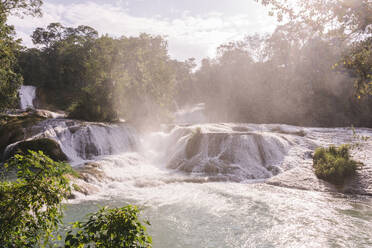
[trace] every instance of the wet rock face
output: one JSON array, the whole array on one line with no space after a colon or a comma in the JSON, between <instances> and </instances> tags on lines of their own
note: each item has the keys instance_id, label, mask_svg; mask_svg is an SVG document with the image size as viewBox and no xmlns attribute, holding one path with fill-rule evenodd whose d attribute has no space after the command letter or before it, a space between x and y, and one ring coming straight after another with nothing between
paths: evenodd
<instances>
[{"instance_id":1,"label":"wet rock face","mask_svg":"<svg viewBox=\"0 0 372 248\"><path fill-rule=\"evenodd\" d=\"M78 177L87 183L91 183L97 181L101 182L105 180L109 179L102 169L100 165L96 163L92 162L88 162L83 165L76 168L76 170L80 176Z\"/></svg>"},{"instance_id":2,"label":"wet rock face","mask_svg":"<svg viewBox=\"0 0 372 248\"><path fill-rule=\"evenodd\" d=\"M49 119L33 127L38 136L49 138L57 141L60 145L64 153L68 156L69 160L73 162L83 160L92 159L97 156L114 154L122 152L136 151L138 143L136 133L134 129L124 123L113 124L93 123L72 120L60 119Z\"/></svg>"},{"instance_id":3,"label":"wet rock face","mask_svg":"<svg viewBox=\"0 0 372 248\"><path fill-rule=\"evenodd\" d=\"M0 155L2 155L7 146L11 144L28 138L32 136L33 132L31 131L31 127L45 119L45 117L41 116L37 113L33 111L28 111L30 112L25 112L17 114L0 116Z\"/></svg>"},{"instance_id":4,"label":"wet rock face","mask_svg":"<svg viewBox=\"0 0 372 248\"><path fill-rule=\"evenodd\" d=\"M177 125L169 134L168 146L165 147L167 156L166 164L169 169L175 170L211 181L229 181L244 182L251 179L263 179L266 183L278 186L310 190L361 194L372 195L372 156L370 156L372 149L372 139L362 141L355 138L350 128L307 128L276 124L243 124L225 123L222 124ZM337 187L316 177L312 166L314 150L318 147L327 147L331 145L351 144L356 143L362 143L361 147L351 152L353 159L361 162L365 165L341 187ZM372 137L372 129L357 129L358 135ZM197 135L195 130L199 128L203 131Z\"/></svg>"},{"instance_id":5,"label":"wet rock face","mask_svg":"<svg viewBox=\"0 0 372 248\"><path fill-rule=\"evenodd\" d=\"M25 154L30 150L37 151L41 151L45 154L51 158L56 161L67 161L67 156L65 155L57 142L51 139L45 138L40 138L42 139L38 139L22 141L16 144L9 149L4 156L4 160L5 160L13 156L18 153Z\"/></svg>"},{"instance_id":6,"label":"wet rock face","mask_svg":"<svg viewBox=\"0 0 372 248\"><path fill-rule=\"evenodd\" d=\"M109 124L99 123L94 123L63 119L50 118L50 112L54 117L58 118L62 116L55 116L56 113L40 110L31 110L31 111L0 116L0 160L5 157L4 151L7 151L8 155L10 150L19 143L18 146L31 146L36 150L49 151L45 154L51 154L60 160L66 160L65 157L58 152L51 152L43 147L41 149L33 145L44 139L49 139L49 143L54 142L70 162L91 159L97 156L138 150L138 142L135 130L124 123ZM37 140L30 143L26 140ZM44 143L40 145L49 145Z\"/></svg>"},{"instance_id":7,"label":"wet rock face","mask_svg":"<svg viewBox=\"0 0 372 248\"><path fill-rule=\"evenodd\" d=\"M296 167L283 173L273 177L266 181L267 184L283 187L300 189L305 190L339 193L365 195L372 196L372 156L366 156L372 149L372 142L363 142L362 146L352 152L352 158L363 162L364 165L356 171L355 175L351 176L340 185L335 185L324 180L317 178L315 174L311 157L308 159L304 159L303 163Z\"/></svg>"}]
</instances>

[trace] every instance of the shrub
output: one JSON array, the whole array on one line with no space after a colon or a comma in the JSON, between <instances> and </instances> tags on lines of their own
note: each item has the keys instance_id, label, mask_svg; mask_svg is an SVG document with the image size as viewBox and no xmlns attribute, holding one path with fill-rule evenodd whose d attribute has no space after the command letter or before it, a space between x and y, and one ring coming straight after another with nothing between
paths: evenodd
<instances>
[{"instance_id":1,"label":"shrub","mask_svg":"<svg viewBox=\"0 0 372 248\"><path fill-rule=\"evenodd\" d=\"M0 183L0 248L46 247L52 247L51 241L59 226L62 222L63 213L62 202L71 194L71 189L68 174L77 175L69 165L54 161L40 151L38 152L29 151L26 155L17 154L4 164L4 168L0 169L1 174ZM151 247L151 237L147 235L145 226L138 219L139 209L130 205L125 207L111 209L103 208L91 216L86 223L75 222L73 230L69 231L65 239L64 247L69 248L97 247L114 248L120 247L135 248L144 248ZM77 190L78 186L71 184ZM13 177L16 172L16 178Z\"/></svg>"},{"instance_id":2,"label":"shrub","mask_svg":"<svg viewBox=\"0 0 372 248\"><path fill-rule=\"evenodd\" d=\"M43 244L47 244L52 236L52 232L56 229L61 220L63 214L61 202L70 194L69 180L65 175L73 171L67 164L56 162L40 152L29 151L28 155L16 155L5 163L2 172L2 179L0 182L0 243L2 248L34 247ZM12 172L16 172L16 180L10 176Z\"/></svg>"},{"instance_id":3,"label":"shrub","mask_svg":"<svg viewBox=\"0 0 372 248\"><path fill-rule=\"evenodd\" d=\"M350 158L349 151L349 147L346 145L342 145L339 147L331 146L328 148L317 148L314 154L313 161L313 168L314 166L316 177L326 180L335 184L342 184L346 178L352 176L355 172L357 168L362 164L351 159Z\"/></svg>"},{"instance_id":4,"label":"shrub","mask_svg":"<svg viewBox=\"0 0 372 248\"><path fill-rule=\"evenodd\" d=\"M137 207L129 205L125 207L109 209L105 207L101 209L96 213L90 216L88 221L84 223L76 222L73 227L78 230L70 230L65 239L65 248L74 248L91 247L94 243L94 247L101 248L115 248L119 247L134 248L144 248L151 247L152 242L151 237L147 235L146 228L138 219L138 215L139 211Z\"/></svg>"}]
</instances>

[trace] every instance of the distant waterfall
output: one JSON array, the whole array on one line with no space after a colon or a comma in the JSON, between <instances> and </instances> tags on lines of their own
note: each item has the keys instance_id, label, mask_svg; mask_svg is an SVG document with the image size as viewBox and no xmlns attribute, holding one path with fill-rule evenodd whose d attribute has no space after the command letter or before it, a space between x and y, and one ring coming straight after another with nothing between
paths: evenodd
<instances>
[{"instance_id":1,"label":"distant waterfall","mask_svg":"<svg viewBox=\"0 0 372 248\"><path fill-rule=\"evenodd\" d=\"M177 111L175 114L175 123L182 124L182 123L187 124L203 123L207 122L204 113L205 109L205 105L204 103L200 103L195 105L186 107Z\"/></svg>"},{"instance_id":2,"label":"distant waterfall","mask_svg":"<svg viewBox=\"0 0 372 248\"><path fill-rule=\"evenodd\" d=\"M35 99L36 93L36 87L34 86L30 86L22 85L20 89L19 90L20 103L20 107L22 110L26 110L28 108L34 108L33 101Z\"/></svg>"}]
</instances>

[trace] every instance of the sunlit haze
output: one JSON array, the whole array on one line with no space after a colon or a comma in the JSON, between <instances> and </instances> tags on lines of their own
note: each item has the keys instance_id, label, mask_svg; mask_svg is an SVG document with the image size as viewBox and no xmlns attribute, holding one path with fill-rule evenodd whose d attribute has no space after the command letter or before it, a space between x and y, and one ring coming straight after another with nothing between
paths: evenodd
<instances>
[{"instance_id":1,"label":"sunlit haze","mask_svg":"<svg viewBox=\"0 0 372 248\"><path fill-rule=\"evenodd\" d=\"M0 0L0 248L46 247L221 248L314 248L347 247L372 248L372 0ZM58 236L58 241L47 234Z\"/></svg>"}]
</instances>

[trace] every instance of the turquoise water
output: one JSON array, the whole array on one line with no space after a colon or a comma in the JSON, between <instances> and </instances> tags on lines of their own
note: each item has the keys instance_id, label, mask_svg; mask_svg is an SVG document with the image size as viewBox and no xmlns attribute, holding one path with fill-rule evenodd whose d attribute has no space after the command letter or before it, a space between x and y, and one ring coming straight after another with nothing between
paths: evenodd
<instances>
[{"instance_id":1,"label":"turquoise water","mask_svg":"<svg viewBox=\"0 0 372 248\"><path fill-rule=\"evenodd\" d=\"M225 183L172 183L155 186L138 188L136 193L123 191L118 195L99 200L81 202L67 205L65 223L80 220L88 213L97 210L100 205L121 206L129 203L138 205L143 209L141 218L150 220L151 224L148 230L153 239L154 248L180 247L184 248L213 247L337 247L372 247L372 198L343 197L339 195L282 188L261 184L249 184Z\"/></svg>"},{"instance_id":2,"label":"turquoise water","mask_svg":"<svg viewBox=\"0 0 372 248\"><path fill-rule=\"evenodd\" d=\"M255 130L255 140L235 132L236 124L206 124L202 126L204 134L197 156L191 159L186 156L185 149L191 130L196 127L176 127L169 133L159 132L142 139L142 147L139 151L100 157L95 160L106 177L101 180L92 180L92 186L99 188L99 192L86 197L81 196L67 205L66 222L82 220L87 213L97 210L99 205L119 206L134 204L142 207L142 218L150 221L149 233L153 238L154 248L267 248L271 247L286 248L368 247L372 247L372 197L356 197L334 194L277 187L262 183L262 174L267 165L279 165L285 170L307 163L311 167L311 158L305 155L320 145L339 144L350 142L349 130L343 129L303 129L298 127L278 125L260 125L242 124L244 128ZM210 165L220 166L223 181L217 182L208 169ZM247 183L232 183L230 179L240 177L249 179L250 172L260 181L240 180ZM363 162L369 162L369 149L366 144ZM229 158L234 158L228 163L220 163ZM302 130L306 135L297 135ZM230 134L239 135L238 139ZM228 153L232 156L221 156Z\"/></svg>"}]
</instances>

